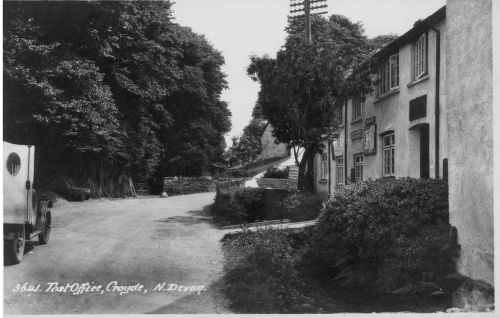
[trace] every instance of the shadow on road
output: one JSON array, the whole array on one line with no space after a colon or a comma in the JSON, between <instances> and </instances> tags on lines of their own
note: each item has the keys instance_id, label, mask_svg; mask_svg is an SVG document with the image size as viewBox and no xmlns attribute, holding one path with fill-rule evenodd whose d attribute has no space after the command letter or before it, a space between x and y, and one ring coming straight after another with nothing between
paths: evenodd
<instances>
[{"instance_id":1,"label":"shadow on road","mask_svg":"<svg viewBox=\"0 0 500 318\"><path fill-rule=\"evenodd\" d=\"M175 216L162 219L158 220L158 222L167 223L178 223L186 225L192 225L196 224L205 223L213 224L212 217L209 210L211 205L208 205L203 208L204 209L185 212L189 215L183 216Z\"/></svg>"}]
</instances>

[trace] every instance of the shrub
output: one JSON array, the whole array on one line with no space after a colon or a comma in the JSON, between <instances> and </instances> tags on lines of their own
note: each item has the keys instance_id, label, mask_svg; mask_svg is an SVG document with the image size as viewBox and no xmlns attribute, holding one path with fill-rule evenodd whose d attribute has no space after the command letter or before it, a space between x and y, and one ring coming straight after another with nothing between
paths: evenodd
<instances>
[{"instance_id":1,"label":"shrub","mask_svg":"<svg viewBox=\"0 0 500 318\"><path fill-rule=\"evenodd\" d=\"M250 174L245 170L234 170L232 171L227 171L226 174L232 177L237 178L245 178L250 177Z\"/></svg>"},{"instance_id":2,"label":"shrub","mask_svg":"<svg viewBox=\"0 0 500 318\"><path fill-rule=\"evenodd\" d=\"M218 191L215 198L215 201L211 209L215 222L222 225L229 225L254 222L257 220L261 220L265 219L264 198L264 190L259 188L244 188L236 190L234 195L235 199L231 201L231 195L229 191L227 192Z\"/></svg>"},{"instance_id":3,"label":"shrub","mask_svg":"<svg viewBox=\"0 0 500 318\"><path fill-rule=\"evenodd\" d=\"M302 292L302 284L295 266L296 261L300 256L301 250L292 247L290 234L284 231L268 230L261 230L254 232L246 231L240 234L225 239L224 245L225 259L224 292L231 301L231 308L237 312L254 313L284 313L291 312L298 313L310 311L312 300ZM302 235L295 235L295 240Z\"/></svg>"},{"instance_id":4,"label":"shrub","mask_svg":"<svg viewBox=\"0 0 500 318\"><path fill-rule=\"evenodd\" d=\"M164 184L163 190L167 192L167 194L171 196L178 195L198 193L207 192L209 191L209 186L214 183L208 179L198 178L192 180L186 179L181 179L169 182Z\"/></svg>"},{"instance_id":5,"label":"shrub","mask_svg":"<svg viewBox=\"0 0 500 318\"><path fill-rule=\"evenodd\" d=\"M258 220L262 220L266 217L265 213L264 204L264 189L258 188L246 188L236 191L235 195L236 201L240 207L244 210L246 217L245 222L254 222Z\"/></svg>"},{"instance_id":6,"label":"shrub","mask_svg":"<svg viewBox=\"0 0 500 318\"><path fill-rule=\"evenodd\" d=\"M290 219L292 221L297 221L312 220L318 216L322 208L323 201L321 197L317 195L308 193L304 193L299 191L294 191L285 197L282 202L281 201L276 210L276 212L280 218L286 219Z\"/></svg>"},{"instance_id":7,"label":"shrub","mask_svg":"<svg viewBox=\"0 0 500 318\"><path fill-rule=\"evenodd\" d=\"M216 195L215 201L210 210L214 217L214 221L219 224L223 225L227 225L238 224L243 223L246 218L246 214L244 210L237 203L231 202L230 193L223 193L219 191Z\"/></svg>"},{"instance_id":8,"label":"shrub","mask_svg":"<svg viewBox=\"0 0 500 318\"><path fill-rule=\"evenodd\" d=\"M368 290L374 294L413 295L421 293L430 294L444 284L444 276L454 272L454 260L458 247L448 220L447 184L443 180L401 178L403 179L384 179L362 182L346 186L338 191L330 198L322 212L312 238L311 244L303 263L309 271L324 279L329 278L337 288Z\"/></svg>"},{"instance_id":9,"label":"shrub","mask_svg":"<svg viewBox=\"0 0 500 318\"><path fill-rule=\"evenodd\" d=\"M283 169L279 169L276 167L271 167L264 173L263 178L272 178L283 179L287 179L289 174L289 168L287 167Z\"/></svg>"}]
</instances>

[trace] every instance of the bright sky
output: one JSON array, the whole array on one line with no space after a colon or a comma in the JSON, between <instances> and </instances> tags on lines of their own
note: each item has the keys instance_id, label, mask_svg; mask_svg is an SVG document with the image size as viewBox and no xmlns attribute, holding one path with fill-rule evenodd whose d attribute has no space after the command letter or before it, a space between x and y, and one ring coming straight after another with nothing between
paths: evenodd
<instances>
[{"instance_id":1,"label":"bright sky","mask_svg":"<svg viewBox=\"0 0 500 318\"><path fill-rule=\"evenodd\" d=\"M191 27L195 32L203 34L224 55L226 63L222 70L227 74L229 88L223 92L222 99L228 102L232 114L232 130L226 137L226 143L230 147L232 136L239 135L251 118L251 112L256 101L259 88L259 84L251 80L246 73L246 68L249 63L249 56L255 54L260 56L266 54L273 56L284 43L285 35L284 29L287 22L290 0L176 0L174 7L174 16L179 24ZM391 33L401 35L411 28L416 20L425 18L445 5L446 0L327 0L329 14L341 14L356 22L362 22L369 37Z\"/></svg>"}]
</instances>

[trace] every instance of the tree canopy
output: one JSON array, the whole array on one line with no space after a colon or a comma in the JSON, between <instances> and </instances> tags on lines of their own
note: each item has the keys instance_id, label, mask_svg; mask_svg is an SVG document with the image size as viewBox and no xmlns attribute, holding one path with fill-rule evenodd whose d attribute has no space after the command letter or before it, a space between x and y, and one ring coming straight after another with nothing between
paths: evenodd
<instances>
[{"instance_id":1,"label":"tree canopy","mask_svg":"<svg viewBox=\"0 0 500 318\"><path fill-rule=\"evenodd\" d=\"M70 2L4 2L4 138L9 141L37 145L45 154L41 170L58 170L78 179L97 178L89 169L77 170L78 166L94 167L103 165L118 171L128 171L135 180L149 181L162 175L199 175L213 163L223 160L224 134L229 131L231 114L226 103L220 99L222 90L228 86L221 68L225 59L203 36L173 22L170 1Z\"/></svg>"},{"instance_id":2,"label":"tree canopy","mask_svg":"<svg viewBox=\"0 0 500 318\"><path fill-rule=\"evenodd\" d=\"M262 150L261 143L261 137L265 127L266 122L262 116L260 103L257 102L254 107L252 113L252 117L248 125L245 126L240 136L236 136L232 138L232 145L226 152L226 157L230 166L242 165L250 162L256 159Z\"/></svg>"},{"instance_id":3,"label":"tree canopy","mask_svg":"<svg viewBox=\"0 0 500 318\"><path fill-rule=\"evenodd\" d=\"M299 187L312 190L312 170L305 171L306 166L312 168L312 162L315 153L323 151L324 136L336 129L338 125L337 110L348 97L355 93L368 92L371 86L369 71L363 67L364 63L374 49L365 34L361 24L352 22L344 16L333 15L329 18L317 17L312 18L312 44L306 41L303 32L305 22L301 19L292 19L287 28L288 34L285 45L278 51L275 58L267 56L253 56L247 71L250 77L261 84L259 99L263 116L274 127L274 135L279 142L287 144L291 147L304 147L304 153L299 168Z\"/></svg>"}]
</instances>

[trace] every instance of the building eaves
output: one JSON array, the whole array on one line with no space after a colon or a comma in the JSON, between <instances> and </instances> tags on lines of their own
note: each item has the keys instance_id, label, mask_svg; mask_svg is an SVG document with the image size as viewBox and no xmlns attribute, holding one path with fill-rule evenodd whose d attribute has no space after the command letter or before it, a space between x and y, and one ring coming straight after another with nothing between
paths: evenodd
<instances>
[{"instance_id":1,"label":"building eaves","mask_svg":"<svg viewBox=\"0 0 500 318\"><path fill-rule=\"evenodd\" d=\"M390 43L374 54L369 58L370 60L377 59L381 59L397 52L400 47L404 45L413 41L415 37L426 31L430 25L433 25L445 19L446 17L446 6L444 6L438 10L424 20L418 20L410 30Z\"/></svg>"}]
</instances>

